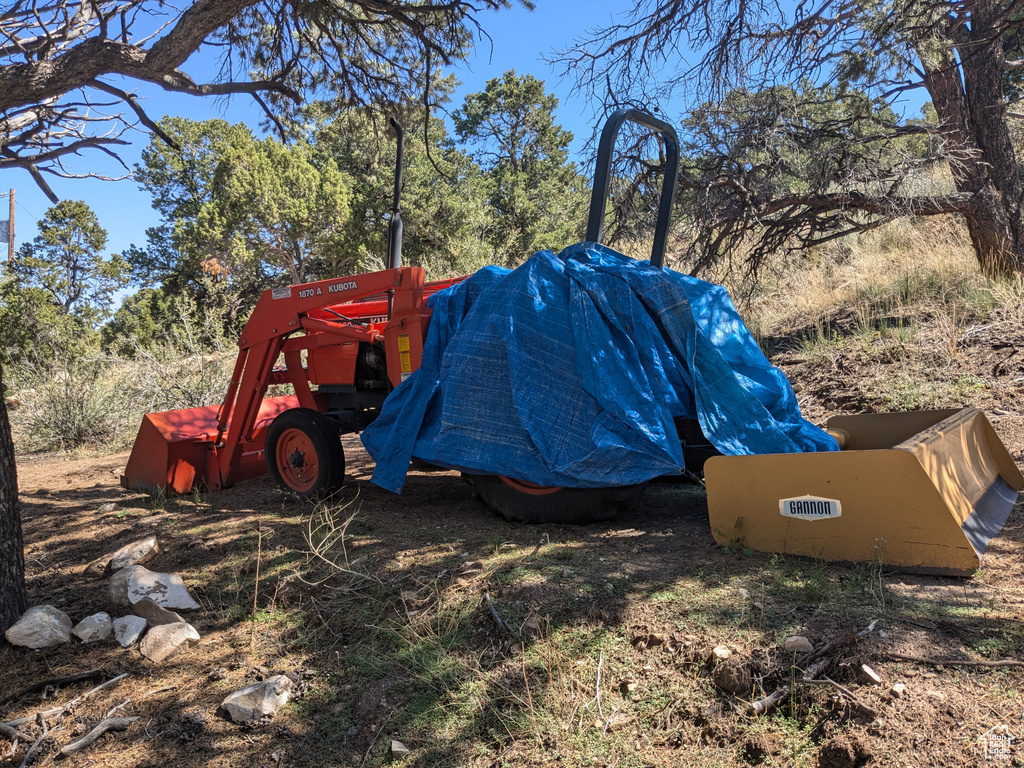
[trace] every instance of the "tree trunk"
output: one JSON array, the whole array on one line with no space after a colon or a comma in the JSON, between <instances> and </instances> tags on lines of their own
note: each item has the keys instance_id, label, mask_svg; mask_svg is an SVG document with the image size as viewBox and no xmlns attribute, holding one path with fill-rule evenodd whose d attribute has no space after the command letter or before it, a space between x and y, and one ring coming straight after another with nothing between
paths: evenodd
<instances>
[{"instance_id":1,"label":"tree trunk","mask_svg":"<svg viewBox=\"0 0 1024 768\"><path fill-rule=\"evenodd\" d=\"M970 196L970 201L962 212L982 271L990 276L1024 273L1024 222L1021 217L1022 187L1007 123L1006 107L1002 95L1004 56L999 25L1001 10L996 0L981 0L973 7L969 27L958 25L945 30L956 51L944 56L935 52L940 41L932 36L916 41L925 67L925 85L931 96L942 127L942 138L947 144L952 174L957 191Z\"/></svg>"},{"instance_id":2,"label":"tree trunk","mask_svg":"<svg viewBox=\"0 0 1024 768\"><path fill-rule=\"evenodd\" d=\"M966 225L977 257L983 273L990 277L1024 274L1024 240L1022 236L1020 219L1010 214L1006 198L1000 194L993 183L989 182L973 193L968 208L964 213Z\"/></svg>"},{"instance_id":3,"label":"tree trunk","mask_svg":"<svg viewBox=\"0 0 1024 768\"><path fill-rule=\"evenodd\" d=\"M988 274L1024 274L1024 221L1021 216L1022 188L1018 166L1009 132L1006 103L1003 97L1003 81L1005 58L1002 40L1003 6L998 0L981 0L972 9L969 44L958 48L963 66L968 120L981 155L981 167L985 175L985 184L976 191L973 205L975 222L990 231L971 235L984 271Z\"/></svg>"},{"instance_id":4,"label":"tree trunk","mask_svg":"<svg viewBox=\"0 0 1024 768\"><path fill-rule=\"evenodd\" d=\"M27 596L25 587L23 541L18 499L17 480L14 450L5 402L3 398L2 367L0 367L0 631L4 631L20 617L27 607Z\"/></svg>"}]
</instances>

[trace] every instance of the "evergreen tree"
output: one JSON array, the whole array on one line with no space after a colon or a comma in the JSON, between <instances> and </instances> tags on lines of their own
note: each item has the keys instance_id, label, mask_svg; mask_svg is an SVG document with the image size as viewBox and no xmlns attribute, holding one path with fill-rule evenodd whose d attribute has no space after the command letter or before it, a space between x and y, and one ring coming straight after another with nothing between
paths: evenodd
<instances>
[{"instance_id":1,"label":"evergreen tree","mask_svg":"<svg viewBox=\"0 0 1024 768\"><path fill-rule=\"evenodd\" d=\"M489 177L489 200L493 209L494 223L488 234L496 260L512 266L542 248L558 250L578 240L585 226L585 212L588 199L585 180L568 160L568 149L573 136L555 123L554 112L558 104L557 98L545 92L544 83L530 75L520 76L510 69L502 77L489 80L484 91L468 95L453 117L457 137L474 148L473 154Z\"/></svg>"},{"instance_id":2,"label":"evergreen tree","mask_svg":"<svg viewBox=\"0 0 1024 768\"><path fill-rule=\"evenodd\" d=\"M38 224L39 234L29 243L24 244L19 251L13 268L23 285L45 291L66 315L74 314L91 326L108 314L115 292L128 283L128 265L117 253L105 259L102 253L106 246L107 232L100 225L96 216L85 202L65 200L49 209Z\"/></svg>"}]
</instances>

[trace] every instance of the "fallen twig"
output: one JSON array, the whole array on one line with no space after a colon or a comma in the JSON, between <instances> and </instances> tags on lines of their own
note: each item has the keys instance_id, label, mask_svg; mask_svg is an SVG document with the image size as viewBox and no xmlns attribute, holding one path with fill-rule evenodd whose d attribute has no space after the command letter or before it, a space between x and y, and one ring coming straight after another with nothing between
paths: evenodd
<instances>
[{"instance_id":1,"label":"fallen twig","mask_svg":"<svg viewBox=\"0 0 1024 768\"><path fill-rule=\"evenodd\" d=\"M755 701L749 703L749 708L753 714L760 715L766 713L778 705L789 693L791 689L788 685L777 688L772 694Z\"/></svg>"},{"instance_id":2,"label":"fallen twig","mask_svg":"<svg viewBox=\"0 0 1024 768\"><path fill-rule=\"evenodd\" d=\"M117 710L121 709L130 703L131 699L129 698L112 708L105 714L104 718L111 718Z\"/></svg>"},{"instance_id":3,"label":"fallen twig","mask_svg":"<svg viewBox=\"0 0 1024 768\"><path fill-rule=\"evenodd\" d=\"M122 673L122 674L94 687L85 693L62 706L41 711L32 715L27 716L4 722L1 725L13 728L17 726L36 721L37 717L48 718L62 714L82 701L94 693L102 689L112 685L127 677L129 673Z\"/></svg>"},{"instance_id":4,"label":"fallen twig","mask_svg":"<svg viewBox=\"0 0 1024 768\"><path fill-rule=\"evenodd\" d=\"M35 720L42 730L38 737L29 748L19 768L24 768L28 764L33 753L39 745L48 734L49 730L44 717L41 715L37 714Z\"/></svg>"},{"instance_id":5,"label":"fallen twig","mask_svg":"<svg viewBox=\"0 0 1024 768\"><path fill-rule=\"evenodd\" d=\"M520 635L504 621L497 611L487 592L485 592L483 596L484 600L489 608L492 615L495 621L501 630L518 640L521 639Z\"/></svg>"},{"instance_id":6,"label":"fallen twig","mask_svg":"<svg viewBox=\"0 0 1024 768\"><path fill-rule=\"evenodd\" d=\"M395 709L392 709L376 733L365 753L362 761L359 766L365 765L369 755L384 729L394 713Z\"/></svg>"},{"instance_id":7,"label":"fallen twig","mask_svg":"<svg viewBox=\"0 0 1024 768\"><path fill-rule=\"evenodd\" d=\"M0 699L0 706L3 706L12 701L17 699L26 694L41 689L52 686L61 686L80 681L100 678L105 674L103 670L97 669L60 678L52 678L37 682L24 687Z\"/></svg>"},{"instance_id":8,"label":"fallen twig","mask_svg":"<svg viewBox=\"0 0 1024 768\"><path fill-rule=\"evenodd\" d=\"M526 557L531 557L537 554L543 545L547 544L550 545L550 540L549 535L545 532L543 536L539 541L535 547Z\"/></svg>"},{"instance_id":9,"label":"fallen twig","mask_svg":"<svg viewBox=\"0 0 1024 768\"><path fill-rule=\"evenodd\" d=\"M616 707L606 721L602 733L602 737L606 735L609 727L615 715L619 711L619 707Z\"/></svg>"},{"instance_id":10,"label":"fallen twig","mask_svg":"<svg viewBox=\"0 0 1024 768\"><path fill-rule=\"evenodd\" d=\"M12 739L19 739L23 741L30 741L31 737L23 731L17 729L13 727L4 724L0 724L0 733Z\"/></svg>"},{"instance_id":11,"label":"fallen twig","mask_svg":"<svg viewBox=\"0 0 1024 768\"><path fill-rule=\"evenodd\" d=\"M603 714L601 702L601 694L600 689L602 665L603 665L603 650L599 652L599 663L598 663L595 689L596 693L596 701L598 706L599 714L603 719Z\"/></svg>"},{"instance_id":12,"label":"fallen twig","mask_svg":"<svg viewBox=\"0 0 1024 768\"><path fill-rule=\"evenodd\" d=\"M1011 667L1024 668L1024 660L1007 659L992 661L976 660L935 659L916 657L890 653L886 653L887 657L895 660L906 661L934 666L989 667Z\"/></svg>"},{"instance_id":13,"label":"fallen twig","mask_svg":"<svg viewBox=\"0 0 1024 768\"><path fill-rule=\"evenodd\" d=\"M176 685L168 685L148 691L143 695L147 697L170 691L176 690L179 687Z\"/></svg>"},{"instance_id":14,"label":"fallen twig","mask_svg":"<svg viewBox=\"0 0 1024 768\"><path fill-rule=\"evenodd\" d=\"M828 685L834 688L844 696L856 707L863 713L873 717L877 716L877 711L862 702L848 689L844 686L826 676L819 679L807 679L796 681L796 684L803 685Z\"/></svg>"},{"instance_id":15,"label":"fallen twig","mask_svg":"<svg viewBox=\"0 0 1024 768\"><path fill-rule=\"evenodd\" d=\"M866 628L859 631L849 633L833 640L810 653L803 661L806 663L821 657L836 647L841 646L865 636L873 632L878 622L877 618L869 624Z\"/></svg>"},{"instance_id":16,"label":"fallen twig","mask_svg":"<svg viewBox=\"0 0 1024 768\"><path fill-rule=\"evenodd\" d=\"M766 713L775 707L791 693L793 687L792 684L787 684L778 688L771 694L761 699L752 702L748 705L750 710L755 714L760 715ZM831 661L826 659L817 661L807 669L803 677L804 680L811 680L819 674Z\"/></svg>"},{"instance_id":17,"label":"fallen twig","mask_svg":"<svg viewBox=\"0 0 1024 768\"><path fill-rule=\"evenodd\" d=\"M87 747L108 731L123 731L132 723L140 719L137 715L130 717L106 718L102 720L83 737L62 747L60 753L65 756L73 754Z\"/></svg>"}]
</instances>

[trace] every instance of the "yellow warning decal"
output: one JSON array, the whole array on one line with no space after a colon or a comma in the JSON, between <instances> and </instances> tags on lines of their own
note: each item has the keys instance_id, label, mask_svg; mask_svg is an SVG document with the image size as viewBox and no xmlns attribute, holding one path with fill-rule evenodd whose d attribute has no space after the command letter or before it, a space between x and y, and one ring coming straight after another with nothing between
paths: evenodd
<instances>
[{"instance_id":1,"label":"yellow warning decal","mask_svg":"<svg viewBox=\"0 0 1024 768\"><path fill-rule=\"evenodd\" d=\"M400 334L397 338L397 342L400 358L400 369L404 379L406 374L412 373L411 360L410 343L409 334Z\"/></svg>"}]
</instances>

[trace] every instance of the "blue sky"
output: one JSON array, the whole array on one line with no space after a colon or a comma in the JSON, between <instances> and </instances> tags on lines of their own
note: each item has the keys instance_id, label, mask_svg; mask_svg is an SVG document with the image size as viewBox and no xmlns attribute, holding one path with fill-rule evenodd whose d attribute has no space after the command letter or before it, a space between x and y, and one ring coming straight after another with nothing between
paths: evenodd
<instances>
[{"instance_id":1,"label":"blue sky","mask_svg":"<svg viewBox=\"0 0 1024 768\"><path fill-rule=\"evenodd\" d=\"M548 90L559 96L558 122L575 135L573 150L579 153L593 126L595 105L569 95L570 83L560 83L543 56L573 41L591 28L606 24L633 5L631 0L541 0L533 13L522 8L481 14L482 25L492 40L480 40L471 59L453 72L462 82L452 102L457 107L467 93L483 90L487 80L513 68L520 74L530 73L546 82ZM109 235L108 252L119 252L132 243L145 245L145 229L159 223L147 193L138 189L134 181L67 180L47 178L57 195L63 199L80 199L88 203ZM177 115L199 120L220 117L233 122L245 122L257 131L261 115L259 108L245 95L221 101L168 93L143 83L136 88L150 116ZM6 171L0 178L0 191L16 190L16 247L37 235L36 223L51 205L26 172L18 169ZM69 163L76 173L92 170L114 176L123 175L125 170L99 152L89 152ZM183 68L198 81L210 81L214 78L213 58L199 54ZM119 154L131 168L149 141L149 134L139 133L129 137L133 143ZM577 155L575 159L589 173L594 158ZM7 201L1 200L0 217L6 218Z\"/></svg>"}]
</instances>

